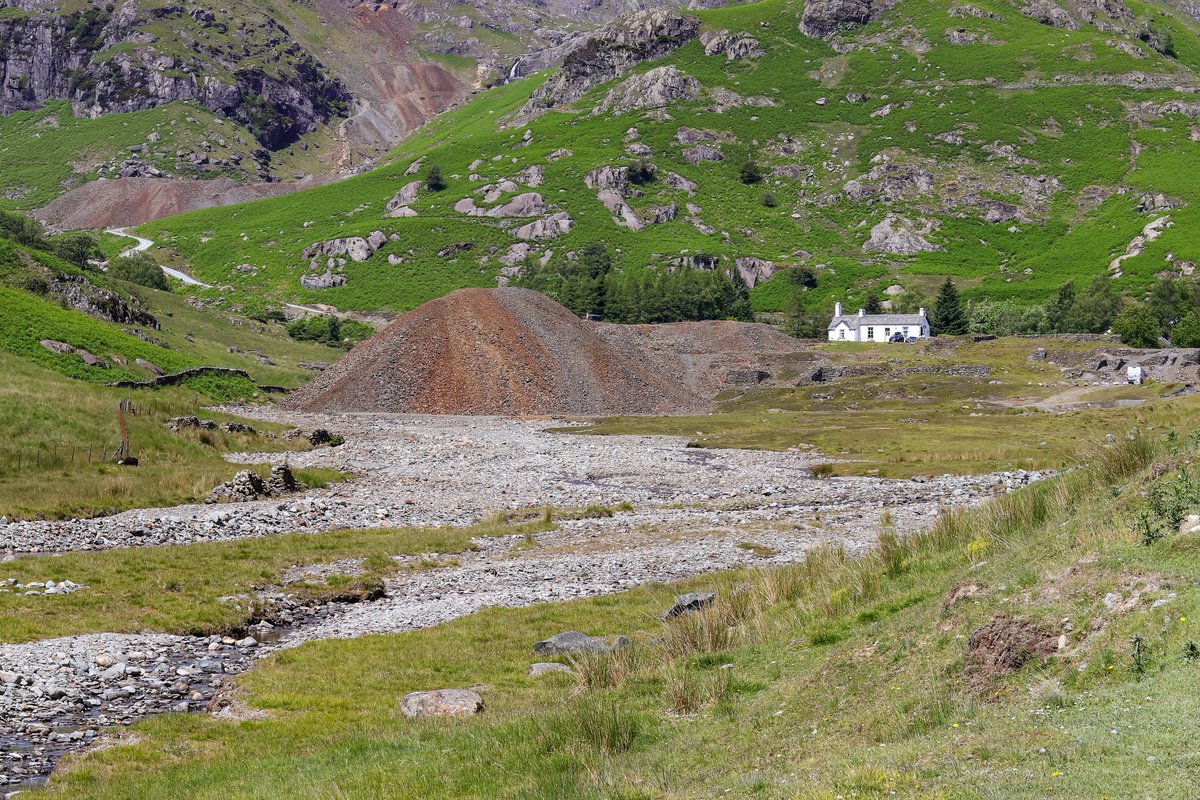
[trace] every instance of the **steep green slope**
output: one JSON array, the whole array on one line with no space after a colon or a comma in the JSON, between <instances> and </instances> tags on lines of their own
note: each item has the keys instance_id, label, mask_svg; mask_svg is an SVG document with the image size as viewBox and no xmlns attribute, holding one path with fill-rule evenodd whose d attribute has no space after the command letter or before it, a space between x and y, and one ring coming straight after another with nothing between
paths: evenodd
<instances>
[{"instance_id":1,"label":"steep green slope","mask_svg":"<svg viewBox=\"0 0 1200 800\"><path fill-rule=\"evenodd\" d=\"M281 324L261 322L189 302L175 295L125 283L79 269L43 251L0 240L0 349L63 375L91 383L148 379L153 373L147 363L167 373L201 365L245 370L258 384L295 387L313 374L300 363L318 364L335 360L342 351L317 343L292 341ZM243 378L217 384L197 384L196 389L220 401L254 392L254 387Z\"/></svg>"},{"instance_id":2,"label":"steep green slope","mask_svg":"<svg viewBox=\"0 0 1200 800\"><path fill-rule=\"evenodd\" d=\"M807 302L823 306L870 283L928 289L945 275L955 276L968 295L1046 301L1060 283L1111 271L1120 290L1139 296L1159 271L1189 275L1199 254L1193 236L1200 142L1193 141L1198 106L1190 99L1200 52L1194 25L1168 5L1133 3L1119 20L1072 18L1073 29L1042 24L1003 0L958 7L930 0L902 0L878 19L828 41L804 35L797 27L803 4L782 0L698 12L706 36L525 123L504 127L545 79L535 78L486 92L465 107L441 116L398 150L391 164L351 180L292 196L168 219L143 228L205 280L275 297L330 303L343 308L408 308L457 286L494 285L503 256L520 263L516 228L536 219L469 216L453 209L465 197L492 209L522 192L540 192L547 206L538 216L566 211L574 222L569 233L530 242L532 256L558 258L598 239L610 243L622 268L662 267L706 253L731 270L740 258L750 281L802 262L816 269L820 283ZM300 256L311 243L374 232L397 236L366 261L332 266L346 284L319 290L300 289L299 276L325 271L327 262ZM595 168L624 166L636 157L650 159L659 179L624 191L624 200L645 227L637 232L619 224L583 180ZM391 196L436 163L448 184L407 204L418 216L390 220L383 215ZM778 276L757 285L752 296L760 310L780 309L786 295ZM1172 31L1174 58L1137 39L1152 13L1157 27ZM743 32L758 43L732 61L710 34ZM477 192L506 178L515 185L485 205ZM740 172L751 160L767 175L762 183L743 183ZM698 145L720 151L720 161L696 161ZM541 167L544 182L532 187L522 169ZM1161 219L1145 242L1136 242L1146 225Z\"/></svg>"}]
</instances>

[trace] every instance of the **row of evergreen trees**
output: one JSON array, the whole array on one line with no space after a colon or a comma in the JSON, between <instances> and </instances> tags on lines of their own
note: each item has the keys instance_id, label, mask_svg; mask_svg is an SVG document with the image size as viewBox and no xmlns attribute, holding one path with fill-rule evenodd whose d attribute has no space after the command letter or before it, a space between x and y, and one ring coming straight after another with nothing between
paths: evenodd
<instances>
[{"instance_id":1,"label":"row of evergreen trees","mask_svg":"<svg viewBox=\"0 0 1200 800\"><path fill-rule=\"evenodd\" d=\"M539 291L555 299L580 316L593 315L615 323L656 323L719 319L753 320L748 289L738 273L720 269L708 270L685 268L670 270L624 270L616 268L605 244L598 242L585 246L574 258L556 259L543 267L532 259L528 259L514 285Z\"/></svg>"},{"instance_id":2,"label":"row of evergreen trees","mask_svg":"<svg viewBox=\"0 0 1200 800\"><path fill-rule=\"evenodd\" d=\"M915 313L919 307L927 307L932 332L936 335L989 334L1000 336L1057 333L1102 334L1111 331L1132 347L1156 347L1164 340L1177 347L1200 347L1200 282L1163 278L1155 283L1143 302L1135 302L1117 292L1108 274L1094 276L1085 288L1078 290L1073 282L1064 283L1051 303L1040 306L1009 300L982 300L966 308L951 278L946 280L933 300L910 290L892 300L891 310L896 313ZM828 321L828 310L806 310L804 294L817 283L808 270L792 270L792 295L785 317L785 326L792 335L808 338L823 338ZM877 295L870 294L863 308L870 314L883 312Z\"/></svg>"}]
</instances>

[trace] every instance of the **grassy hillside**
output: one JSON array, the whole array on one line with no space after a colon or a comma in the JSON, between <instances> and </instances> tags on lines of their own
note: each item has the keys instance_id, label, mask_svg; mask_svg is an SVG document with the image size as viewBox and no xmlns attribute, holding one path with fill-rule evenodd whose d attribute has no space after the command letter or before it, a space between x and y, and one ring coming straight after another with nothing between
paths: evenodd
<instances>
[{"instance_id":1,"label":"grassy hillside","mask_svg":"<svg viewBox=\"0 0 1200 800\"><path fill-rule=\"evenodd\" d=\"M702 82L702 96L661 109L591 113L613 86L600 86L571 107L557 107L525 126L500 126L543 80L537 77L483 93L465 107L439 117L399 149L390 165L336 185L238 207L202 211L148 225L142 230L205 280L275 297L329 303L348 309L409 308L457 286L492 285L520 221L467 217L452 207L481 187L540 165L546 178L536 190L575 221L572 232L532 246L534 255L567 253L598 239L610 243L622 268L665 267L670 257L700 253L719 255L727 267L744 256L815 268L820 282L806 302L823 307L839 296L862 297L867 284L928 289L952 275L969 296L1046 301L1061 282L1104 273L1149 222L1167 216L1164 232L1122 263L1116 287L1136 298L1163 269L1187 275L1198 256L1192 234L1197 195L1191 163L1200 157L1189 106L1161 105L1190 97L1200 59L1194 24L1164 5L1130 4L1174 33L1175 57L1163 56L1128 33L1081 24L1074 31L1041 24L1001 0L976 3L984 17L951 16L945 2L905 0L880 20L842 37L845 53L798 31L799 2L767 1L698 13L707 31L743 31L757 39L764 55L735 61L706 53L698 40L638 71L669 65ZM628 201L637 209L677 202L678 218L636 232L617 226L582 178L595 167L626 165L633 142L650 148L660 178L670 171L698 184L694 198L657 180ZM367 261L345 265L346 286L302 291L297 279L309 269L299 253L312 242L377 230L399 236ZM936 250L905 256L863 251L870 229L891 212L908 218ZM405 174L418 158L440 166L448 184L443 192L421 192L414 219L383 219L384 205L414 176ZM725 160L688 164L678 133L686 127L711 133ZM753 290L759 310L779 310L787 297L780 275ZM1175 209L1136 210L1144 192L1166 193ZM762 183L746 185L738 177L748 159L768 174ZM953 45L948 38L961 28L976 41ZM738 105L727 93L765 101ZM254 275L234 271L243 262L258 268ZM459 241L473 244L471 250L446 251ZM762 204L766 191L777 197L774 208ZM574 155L549 160L564 147Z\"/></svg>"},{"instance_id":2,"label":"grassy hillside","mask_svg":"<svg viewBox=\"0 0 1200 800\"><path fill-rule=\"evenodd\" d=\"M101 273L86 272L47 253L0 239L0 298L6 313L0 316L0 349L73 378L96 383L150 378L151 372L137 363L140 358L169 373L200 365L245 369L256 383L295 387L313 374L297 364L333 362L342 350L290 339L280 323L265 323L198 305L176 295L109 279ZM159 329L146 324L118 324L88 315L63 302L65 289L58 294L49 285L69 286L73 284L99 296L113 296L126 305L148 311L159 322ZM61 342L84 350L101 360L91 366L78 354L51 351L41 344L43 340ZM253 386L232 387L213 399L222 400L255 392Z\"/></svg>"},{"instance_id":3,"label":"grassy hillside","mask_svg":"<svg viewBox=\"0 0 1200 800\"><path fill-rule=\"evenodd\" d=\"M173 416L201 414L206 419L234 421L236 417L198 409L207 396L186 388L130 391L97 386L68 378L9 353L0 352L0 367L7 379L0 386L0 514L9 518L65 518L111 513L134 507L164 506L201 500L217 484L232 477L239 467L222 459L225 452L257 452L308 448L307 440L266 439L265 434L283 430L280 426L253 423L258 434L229 434L219 430L172 434L164 425ZM131 400L138 412L127 417L132 454L140 459L139 467L118 467L112 454L120 443L118 406L122 400ZM319 485L337 477L330 472L299 470L300 479Z\"/></svg>"},{"instance_id":4,"label":"grassy hillside","mask_svg":"<svg viewBox=\"0 0 1200 800\"><path fill-rule=\"evenodd\" d=\"M1139 518L1167 533L1200 499L1190 468L1195 444L1164 439L1154 468L1150 443L1136 438L1096 453L1089 467L1022 490L968 515L946 513L929 534L897 542L882 519L879 553L855 562L830 549L814 551L803 564L763 572L716 575L672 587L650 586L607 598L513 610L492 609L430 630L310 644L275 655L238 680L245 722L195 715L167 715L141 723L121 743L72 758L35 797L152 798L171 785L172 796L189 798L348 797L676 798L706 796L781 798L991 798L1188 797L1195 785L1194 731L1197 648L1196 533L1143 540ZM565 629L633 636L633 649L573 662L574 676L528 677L532 641ZM409 690L485 684L486 710L477 719L412 721L401 716L397 700ZM713 608L663 624L654 619L679 590L716 587L721 597Z\"/></svg>"}]
</instances>

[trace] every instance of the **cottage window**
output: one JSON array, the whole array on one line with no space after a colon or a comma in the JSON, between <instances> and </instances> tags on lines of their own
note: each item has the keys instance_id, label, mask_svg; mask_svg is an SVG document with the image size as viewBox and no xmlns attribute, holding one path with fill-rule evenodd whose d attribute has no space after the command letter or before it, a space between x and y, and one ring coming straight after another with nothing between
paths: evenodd
<instances>
[{"instance_id":1,"label":"cottage window","mask_svg":"<svg viewBox=\"0 0 1200 800\"><path fill-rule=\"evenodd\" d=\"M846 336L846 331L844 327L838 329L838 338L841 340L845 340Z\"/></svg>"},{"instance_id":2,"label":"cottage window","mask_svg":"<svg viewBox=\"0 0 1200 800\"><path fill-rule=\"evenodd\" d=\"M891 333L891 328L889 327L885 327L885 330L884 335L885 339L890 339Z\"/></svg>"},{"instance_id":3,"label":"cottage window","mask_svg":"<svg viewBox=\"0 0 1200 800\"><path fill-rule=\"evenodd\" d=\"M867 340L874 340L874 327L867 327Z\"/></svg>"}]
</instances>

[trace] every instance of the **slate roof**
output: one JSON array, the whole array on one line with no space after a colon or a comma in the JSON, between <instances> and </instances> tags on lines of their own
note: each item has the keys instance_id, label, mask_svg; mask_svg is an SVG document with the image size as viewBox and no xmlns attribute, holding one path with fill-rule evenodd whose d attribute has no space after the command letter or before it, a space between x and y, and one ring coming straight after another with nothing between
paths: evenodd
<instances>
[{"instance_id":1,"label":"slate roof","mask_svg":"<svg viewBox=\"0 0 1200 800\"><path fill-rule=\"evenodd\" d=\"M928 324L928 318L917 314L885 314L860 316L856 314L834 317L827 329L831 331L844 321L851 330L855 330L862 326L922 326Z\"/></svg>"}]
</instances>

